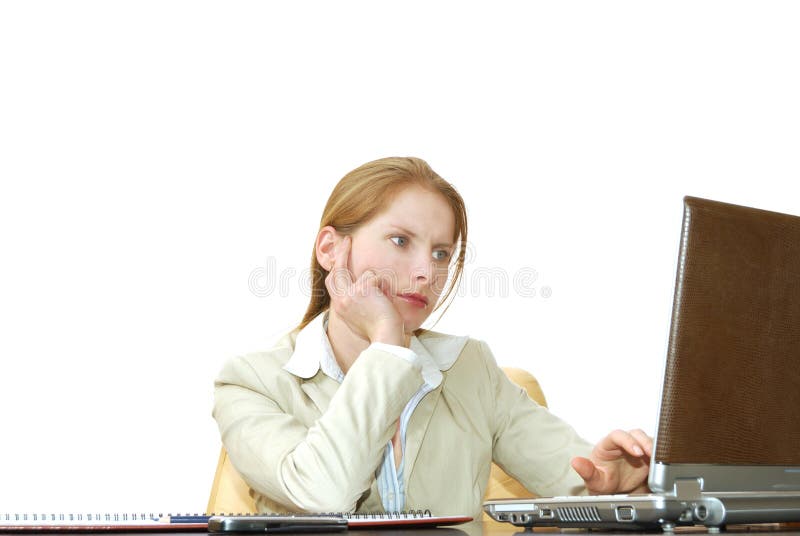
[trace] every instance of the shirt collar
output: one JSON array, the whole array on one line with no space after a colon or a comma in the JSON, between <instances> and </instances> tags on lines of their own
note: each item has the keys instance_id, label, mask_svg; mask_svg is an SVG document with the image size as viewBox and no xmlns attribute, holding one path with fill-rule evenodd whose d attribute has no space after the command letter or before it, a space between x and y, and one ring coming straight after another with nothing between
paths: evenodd
<instances>
[{"instance_id":1,"label":"shirt collar","mask_svg":"<svg viewBox=\"0 0 800 536\"><path fill-rule=\"evenodd\" d=\"M328 312L326 311L316 317L297 333L293 354L283 368L292 374L301 378L309 379L315 376L321 369L326 375L339 382L344 379L344 375L335 359L331 345L326 333ZM454 364L468 340L468 336L455 336L427 331L421 337L411 336L409 348L424 360L431 360L442 371L448 370Z\"/></svg>"},{"instance_id":2,"label":"shirt collar","mask_svg":"<svg viewBox=\"0 0 800 536\"><path fill-rule=\"evenodd\" d=\"M283 368L294 375L306 379L313 378L321 368L325 374L338 382L343 381L344 375L335 359L331 345L326 333L328 311L318 315L302 329L298 333L295 342L294 352Z\"/></svg>"}]
</instances>

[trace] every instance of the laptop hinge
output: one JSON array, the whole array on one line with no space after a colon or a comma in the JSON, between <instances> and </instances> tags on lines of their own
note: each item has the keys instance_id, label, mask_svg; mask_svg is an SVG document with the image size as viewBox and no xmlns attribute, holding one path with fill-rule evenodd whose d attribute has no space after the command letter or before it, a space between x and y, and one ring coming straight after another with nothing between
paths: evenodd
<instances>
[{"instance_id":1,"label":"laptop hinge","mask_svg":"<svg viewBox=\"0 0 800 536\"><path fill-rule=\"evenodd\" d=\"M674 481L674 494L678 500L689 500L702 498L703 480L702 478L679 478Z\"/></svg>"}]
</instances>

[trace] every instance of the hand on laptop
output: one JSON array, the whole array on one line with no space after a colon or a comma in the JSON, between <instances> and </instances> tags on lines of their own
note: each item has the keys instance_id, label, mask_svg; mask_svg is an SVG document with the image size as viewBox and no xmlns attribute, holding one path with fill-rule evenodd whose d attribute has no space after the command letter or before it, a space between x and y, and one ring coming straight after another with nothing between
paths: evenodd
<instances>
[{"instance_id":1,"label":"hand on laptop","mask_svg":"<svg viewBox=\"0 0 800 536\"><path fill-rule=\"evenodd\" d=\"M649 493L647 482L650 460L652 453L653 439L640 429L628 431L616 430L612 432L595 445L589 458L577 457L572 459L571 464L574 469L584 480L588 491L592 494L637 493Z\"/></svg>"}]
</instances>

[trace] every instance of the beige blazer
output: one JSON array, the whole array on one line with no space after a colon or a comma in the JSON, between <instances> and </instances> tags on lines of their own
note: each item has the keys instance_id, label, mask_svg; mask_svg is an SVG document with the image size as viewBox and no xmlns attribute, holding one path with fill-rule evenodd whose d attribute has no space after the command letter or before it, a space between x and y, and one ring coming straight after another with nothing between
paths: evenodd
<instances>
[{"instance_id":1,"label":"beige blazer","mask_svg":"<svg viewBox=\"0 0 800 536\"><path fill-rule=\"evenodd\" d=\"M372 347L363 351L340 384L319 371L306 380L283 369L293 354L297 331L282 338L272 350L236 357L225 364L215 384L214 415L232 463L249 485L259 511L276 512L383 511L375 477L385 449L396 428L396 421L407 403L423 384L420 368L390 352ZM496 363L486 343L471 339L459 342L455 360L444 355L453 349L455 337L430 331L417 337L415 352L428 352L439 363L452 363L442 374L442 383L423 398L409 420L404 455L405 509L430 509L435 515L464 514L479 518L492 460L533 492L544 496L585 493L582 481L568 464L573 455L588 455L592 447L562 421L527 397L522 389L510 382Z\"/></svg>"}]
</instances>

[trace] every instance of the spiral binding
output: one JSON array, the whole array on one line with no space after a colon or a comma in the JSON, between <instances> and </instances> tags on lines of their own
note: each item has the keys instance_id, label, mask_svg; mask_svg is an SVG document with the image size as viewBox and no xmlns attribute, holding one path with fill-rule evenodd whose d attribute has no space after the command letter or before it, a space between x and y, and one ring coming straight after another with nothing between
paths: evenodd
<instances>
[{"instance_id":1,"label":"spiral binding","mask_svg":"<svg viewBox=\"0 0 800 536\"><path fill-rule=\"evenodd\" d=\"M158 521L164 516L160 514L134 513L0 513L0 525L23 524L56 524L60 525L73 524L125 524L148 523Z\"/></svg>"},{"instance_id":2,"label":"spiral binding","mask_svg":"<svg viewBox=\"0 0 800 536\"><path fill-rule=\"evenodd\" d=\"M279 513L271 514L178 514L132 513L0 513L0 526L40 524L44 525L121 524L130 524L159 522L168 518L193 517L200 517L217 515L258 516L283 516L288 515ZM380 520L403 519L419 519L433 517L429 509L423 510L407 510L391 512L346 513L338 512L331 512L320 514L289 514L298 517L305 515L313 516L326 515L341 517L350 520Z\"/></svg>"},{"instance_id":3,"label":"spiral binding","mask_svg":"<svg viewBox=\"0 0 800 536\"><path fill-rule=\"evenodd\" d=\"M407 510L383 513L381 512L357 513L334 513L330 515L340 515L346 519L361 520L403 519L417 519L429 517L432 517L432 512L428 509L424 510Z\"/></svg>"}]
</instances>

